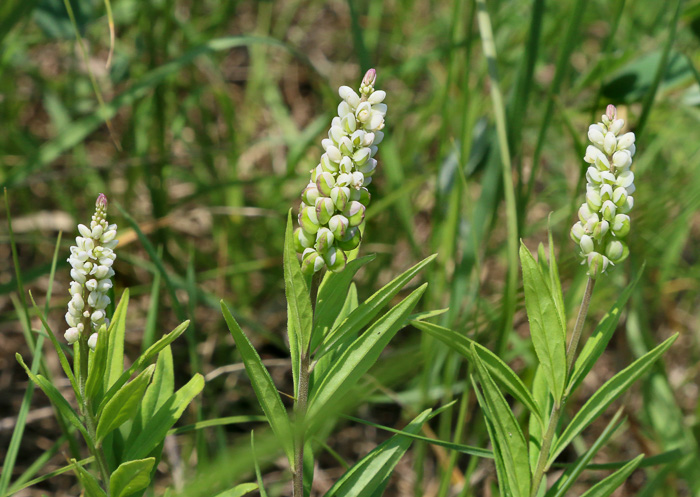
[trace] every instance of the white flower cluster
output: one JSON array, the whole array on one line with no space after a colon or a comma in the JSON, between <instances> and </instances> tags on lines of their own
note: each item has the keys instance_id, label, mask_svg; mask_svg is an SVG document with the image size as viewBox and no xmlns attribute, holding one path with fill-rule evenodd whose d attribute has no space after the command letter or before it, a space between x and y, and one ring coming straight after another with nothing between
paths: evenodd
<instances>
[{"instance_id":1,"label":"white flower cluster","mask_svg":"<svg viewBox=\"0 0 700 497\"><path fill-rule=\"evenodd\" d=\"M345 251L355 249L361 241L359 226L364 219L366 208L369 204L370 196L366 186L370 184L377 165L376 158L377 146L383 139L384 118L388 107L382 103L387 93L373 89L377 72L371 68L364 76L358 94L348 86L341 86L338 93L343 100L338 107L338 116L333 118L327 139L321 141L325 151L318 166L312 170L310 182L302 194L302 202L298 218L300 227L295 231L294 240L297 252L302 253L302 271L310 275L326 266L332 271L343 271L347 261Z\"/></svg>"},{"instance_id":2,"label":"white flower cluster","mask_svg":"<svg viewBox=\"0 0 700 497\"><path fill-rule=\"evenodd\" d=\"M70 273L73 280L70 285L71 298L65 318L69 327L64 336L69 345L75 343L83 333L92 332L87 343L94 350L97 340L97 331L103 325L107 325L106 308L110 302L107 292L112 286L111 278L114 274L112 266L116 256L113 250L119 242L116 240L117 228L116 224L109 225L106 220L107 198L101 193L96 200L96 209L89 227L79 223L78 228L81 236L76 237L76 245L70 248L71 254L68 260L72 268Z\"/></svg>"},{"instance_id":3,"label":"white flower cluster","mask_svg":"<svg viewBox=\"0 0 700 497\"><path fill-rule=\"evenodd\" d=\"M629 249L622 239L630 232L630 218L628 214L634 205L634 174L630 169L635 151L635 135L631 132L619 135L625 123L623 119L617 119L617 110L613 105L609 105L600 123L589 126L588 137L593 145L588 145L584 160L591 165L586 172L587 184L586 202L582 204L578 212L579 220L571 229L571 238L579 245L583 264L588 264L588 275L594 279L606 271L609 265L623 261L629 255Z\"/></svg>"}]
</instances>

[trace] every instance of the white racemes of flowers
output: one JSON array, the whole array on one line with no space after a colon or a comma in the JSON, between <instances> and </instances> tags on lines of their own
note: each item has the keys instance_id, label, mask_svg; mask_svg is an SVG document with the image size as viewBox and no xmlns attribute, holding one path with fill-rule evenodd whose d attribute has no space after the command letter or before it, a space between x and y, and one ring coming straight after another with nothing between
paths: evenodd
<instances>
[{"instance_id":1,"label":"white racemes of flowers","mask_svg":"<svg viewBox=\"0 0 700 497\"><path fill-rule=\"evenodd\" d=\"M629 252L627 245L623 240L630 231L630 218L628 214L634 205L634 174L630 169L635 151L635 135L631 132L620 134L625 122L617 117L617 110L613 105L609 105L601 122L589 126L588 137L592 144L587 147L584 160L591 165L586 172L587 185L586 202L582 204L578 212L579 220L571 229L571 237L581 250L582 264L588 264L588 275L594 279L606 271L609 265L621 262L628 256Z\"/></svg>"},{"instance_id":2,"label":"white racemes of flowers","mask_svg":"<svg viewBox=\"0 0 700 497\"><path fill-rule=\"evenodd\" d=\"M111 278L114 274L112 266L116 256L113 250L119 242L116 238L117 224L109 225L106 219L107 197L101 193L96 200L96 208L89 227L82 224L78 225L80 236L76 237L76 245L70 248L71 256L67 259L72 268L70 273L73 280L70 285L71 298L65 318L69 328L64 335L67 342L72 345L86 333L90 333L87 344L94 350L97 340L97 332L103 324L107 327L106 308L110 302L107 293L112 286Z\"/></svg>"},{"instance_id":3,"label":"white racemes of flowers","mask_svg":"<svg viewBox=\"0 0 700 497\"><path fill-rule=\"evenodd\" d=\"M312 170L310 181L302 193L302 201L298 218L300 227L295 231L294 240L297 252L302 253L302 271L310 275L327 266L331 271L338 272L343 270L347 261L346 251L355 249L361 241L360 225L364 219L366 209L370 201L370 195L366 187L370 184L377 165L376 154L378 145L383 139L384 118L388 107L383 102L386 92L374 89L376 70L370 69L364 76L358 93L348 86L341 86L338 93L343 100L338 107L338 115L333 118L327 139L321 141L325 151L317 167Z\"/></svg>"}]
</instances>

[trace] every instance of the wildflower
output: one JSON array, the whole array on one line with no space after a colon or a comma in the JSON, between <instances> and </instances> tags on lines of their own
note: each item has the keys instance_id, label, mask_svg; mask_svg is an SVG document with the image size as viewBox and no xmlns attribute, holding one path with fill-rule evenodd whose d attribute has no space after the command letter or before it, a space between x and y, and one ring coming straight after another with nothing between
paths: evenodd
<instances>
[{"instance_id":1,"label":"wildflower","mask_svg":"<svg viewBox=\"0 0 700 497\"><path fill-rule=\"evenodd\" d=\"M69 328L64 335L67 342L72 345L85 334L90 333L87 343L93 350L97 341L97 330L109 324L106 314L106 307L111 303L107 293L112 286L111 278L114 274L112 266L116 257L114 249L118 243L116 237L117 224L108 224L106 219L107 197L101 193L96 200L96 208L89 227L82 224L77 225L80 236L76 237L76 245L70 248L71 255L68 259L72 269L70 273L72 280L69 290L71 297L65 317Z\"/></svg>"},{"instance_id":2,"label":"wildflower","mask_svg":"<svg viewBox=\"0 0 700 497\"><path fill-rule=\"evenodd\" d=\"M358 93L348 86L341 86L338 93L343 100L338 107L338 115L333 118L327 138L322 141L324 152L317 167L312 170L310 181L302 193L302 202L298 217L299 227L295 232L294 241L297 252L302 253L302 270L309 275L326 267L333 272L343 271L347 261L346 251L355 249L361 241L360 225L363 221L371 198L367 188L377 167L377 161L374 157L383 138L384 118L388 107L383 102L387 93L374 89L376 70L370 69L364 76Z\"/></svg>"},{"instance_id":3,"label":"wildflower","mask_svg":"<svg viewBox=\"0 0 700 497\"><path fill-rule=\"evenodd\" d=\"M609 105L601 122L589 126L588 137L592 144L587 147L584 160L591 165L586 172L587 185L586 200L581 206L578 212L579 220L571 229L571 238L579 247L582 264L588 264L588 275L594 279L605 272L609 266L623 261L629 255L629 250L622 238L626 237L630 230L630 219L628 215L634 204L634 174L630 169L635 151L635 135L631 132L620 135L625 120L618 119L615 106Z\"/></svg>"}]
</instances>

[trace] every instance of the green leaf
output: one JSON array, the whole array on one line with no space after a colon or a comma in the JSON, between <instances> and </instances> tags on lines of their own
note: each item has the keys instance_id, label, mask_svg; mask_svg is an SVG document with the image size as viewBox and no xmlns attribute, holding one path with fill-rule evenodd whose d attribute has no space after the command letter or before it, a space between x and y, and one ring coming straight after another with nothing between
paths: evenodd
<instances>
[{"instance_id":1,"label":"green leaf","mask_svg":"<svg viewBox=\"0 0 700 497\"><path fill-rule=\"evenodd\" d=\"M346 335L358 332L373 319L390 300L421 270L435 259L436 255L432 255L422 261L400 275L370 297L354 310L338 327L334 328L324 340L323 345L323 350L316 355L316 359L318 359L328 352L333 349L334 345Z\"/></svg>"},{"instance_id":2,"label":"green leaf","mask_svg":"<svg viewBox=\"0 0 700 497\"><path fill-rule=\"evenodd\" d=\"M100 413L96 431L96 444L99 445L106 435L120 426L127 421L135 417L144 394L154 372L155 365L151 365L132 381L121 388L106 404L104 408Z\"/></svg>"},{"instance_id":3,"label":"green leaf","mask_svg":"<svg viewBox=\"0 0 700 497\"><path fill-rule=\"evenodd\" d=\"M91 401L93 405L99 405L99 397L103 391L104 380L108 351L111 327L105 328L104 332L99 332L96 347L90 358L90 364L86 386L86 395Z\"/></svg>"},{"instance_id":4,"label":"green leaf","mask_svg":"<svg viewBox=\"0 0 700 497\"><path fill-rule=\"evenodd\" d=\"M159 353L153 378L142 400L139 414L142 426L146 424L174 392L174 374L172 353L169 345Z\"/></svg>"},{"instance_id":5,"label":"green leaf","mask_svg":"<svg viewBox=\"0 0 700 497\"><path fill-rule=\"evenodd\" d=\"M643 272L644 267L642 267L633 281L628 285L614 304L601 320L592 334L583 347L574 365L567 387L567 396L576 389L585 378L601 355L602 355L614 333L621 316L622 311L634 289L639 281Z\"/></svg>"},{"instance_id":6,"label":"green leaf","mask_svg":"<svg viewBox=\"0 0 700 497\"><path fill-rule=\"evenodd\" d=\"M527 443L518 423L508 404L491 377L485 365L476 352L476 348L472 346L472 353L481 386L486 409L493 427L497 442L500 449L505 471L512 492L515 497L528 497L530 490L530 474Z\"/></svg>"},{"instance_id":7,"label":"green leaf","mask_svg":"<svg viewBox=\"0 0 700 497\"><path fill-rule=\"evenodd\" d=\"M105 491L101 488L99 483L95 477L84 469L76 459L71 459L70 461L76 475L80 481L88 497L107 497Z\"/></svg>"},{"instance_id":8,"label":"green leaf","mask_svg":"<svg viewBox=\"0 0 700 497\"><path fill-rule=\"evenodd\" d=\"M150 475L155 463L155 457L130 461L123 463L114 471L110 477L110 497L127 497L148 487L150 483Z\"/></svg>"},{"instance_id":9,"label":"green leaf","mask_svg":"<svg viewBox=\"0 0 700 497\"><path fill-rule=\"evenodd\" d=\"M288 307L288 330L294 376L298 380L301 364L301 357L307 353L310 341L313 324L313 313L308 288L301 270L293 241L293 227L291 209L289 209L285 235L284 254L284 272L285 290Z\"/></svg>"},{"instance_id":10,"label":"green leaf","mask_svg":"<svg viewBox=\"0 0 700 497\"><path fill-rule=\"evenodd\" d=\"M554 244L550 225L551 213L548 219L548 236L549 258L549 284L559 316L560 321L564 327L566 336L566 322L565 306L558 268L554 252Z\"/></svg>"},{"instance_id":11,"label":"green leaf","mask_svg":"<svg viewBox=\"0 0 700 497\"><path fill-rule=\"evenodd\" d=\"M22 356L18 353L15 354L16 359L25 370L30 378L47 396L56 407L71 424L78 429L88 441L90 438L85 428L79 419L77 414L55 386L51 382L41 375L36 375L32 373L23 360Z\"/></svg>"},{"instance_id":12,"label":"green leaf","mask_svg":"<svg viewBox=\"0 0 700 497\"><path fill-rule=\"evenodd\" d=\"M347 393L350 388L361 378L376 361L393 336L405 325L405 320L427 288L427 284L424 284L389 311L348 347L319 381L314 381L309 397L308 418L312 420L323 413L332 400Z\"/></svg>"},{"instance_id":13,"label":"green leaf","mask_svg":"<svg viewBox=\"0 0 700 497\"><path fill-rule=\"evenodd\" d=\"M652 350L632 363L632 364L609 380L595 392L577 413L564 431L551 452L548 465L554 460L575 437L601 414L605 411L608 406L623 393L640 377L647 372L656 360L671 346L678 336L676 333Z\"/></svg>"},{"instance_id":14,"label":"green leaf","mask_svg":"<svg viewBox=\"0 0 700 497\"><path fill-rule=\"evenodd\" d=\"M162 350L169 345L183 333L189 327L189 320L182 323L176 328L168 334L161 338L144 352L139 357L127 370L123 372L110 388L102 400L99 410L101 410L104 406L128 380L133 374L139 370Z\"/></svg>"},{"instance_id":15,"label":"green leaf","mask_svg":"<svg viewBox=\"0 0 700 497\"><path fill-rule=\"evenodd\" d=\"M225 303L221 300L221 308L226 322L241 355L248 375L259 402L268 421L283 447L292 468L294 467L294 452L292 432L287 413L269 373L263 364L260 357L234 318Z\"/></svg>"},{"instance_id":16,"label":"green leaf","mask_svg":"<svg viewBox=\"0 0 700 497\"><path fill-rule=\"evenodd\" d=\"M241 497L248 493L259 489L258 485L255 483L243 483L245 484L240 484L233 488L220 493L214 497Z\"/></svg>"},{"instance_id":17,"label":"green leaf","mask_svg":"<svg viewBox=\"0 0 700 497\"><path fill-rule=\"evenodd\" d=\"M456 352L467 358L470 362L473 361L471 352L472 346L493 379L497 382L525 406L542 422L540 408L530 392L513 370L493 352L465 336L453 330L435 324L422 321L412 321L411 324L417 328L440 340Z\"/></svg>"},{"instance_id":18,"label":"green leaf","mask_svg":"<svg viewBox=\"0 0 700 497\"><path fill-rule=\"evenodd\" d=\"M123 459L128 460L141 459L145 457L162 442L170 429L180 417L194 397L201 392L204 386L204 379L200 374L196 374L191 380L168 399L144 427L142 432L134 442L126 447Z\"/></svg>"},{"instance_id":19,"label":"green leaf","mask_svg":"<svg viewBox=\"0 0 700 497\"><path fill-rule=\"evenodd\" d=\"M640 463L645 454L641 454L614 473L596 484L584 493L581 497L609 497L619 486L623 484Z\"/></svg>"},{"instance_id":20,"label":"green leaf","mask_svg":"<svg viewBox=\"0 0 700 497\"><path fill-rule=\"evenodd\" d=\"M338 309L344 306L350 286L354 277L358 270L368 263L375 259L375 255L369 255L349 262L344 270L338 273L328 271L324 277L319 287L314 317L314 325L311 342L311 350L314 350L322 342L324 338L331 330L338 316Z\"/></svg>"},{"instance_id":21,"label":"green leaf","mask_svg":"<svg viewBox=\"0 0 700 497\"><path fill-rule=\"evenodd\" d=\"M254 469L259 489L260 497L269 497L266 491L263 483L262 478L260 467L258 462L255 448L254 431L251 431L251 449L254 466Z\"/></svg>"},{"instance_id":22,"label":"green leaf","mask_svg":"<svg viewBox=\"0 0 700 497\"><path fill-rule=\"evenodd\" d=\"M535 350L551 391L557 404L561 401L564 390L567 372L566 352L565 348L566 332L563 324L560 319L556 304L546 280L529 250L521 243L520 254L523 276L525 301L532 340Z\"/></svg>"},{"instance_id":23,"label":"green leaf","mask_svg":"<svg viewBox=\"0 0 700 497\"><path fill-rule=\"evenodd\" d=\"M412 443L412 439L400 435L396 435L377 447L348 470L333 486L325 495L325 497L360 497L370 495L390 476L396 465ZM413 434L417 433L428 418L432 410L425 410L401 431Z\"/></svg>"},{"instance_id":24,"label":"green leaf","mask_svg":"<svg viewBox=\"0 0 700 497\"><path fill-rule=\"evenodd\" d=\"M105 372L104 377L104 384L103 391L108 392L112 386L116 383L122 374L124 369L124 343L129 300L130 293L128 287L124 291L110 323L108 335L109 337L109 345L107 351L106 363L104 367Z\"/></svg>"}]
</instances>

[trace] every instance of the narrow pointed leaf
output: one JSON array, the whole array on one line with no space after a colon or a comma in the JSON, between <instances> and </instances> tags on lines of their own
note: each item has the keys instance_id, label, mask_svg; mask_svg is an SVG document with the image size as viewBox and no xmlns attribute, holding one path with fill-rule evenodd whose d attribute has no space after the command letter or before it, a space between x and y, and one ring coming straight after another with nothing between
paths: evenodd
<instances>
[{"instance_id":1,"label":"narrow pointed leaf","mask_svg":"<svg viewBox=\"0 0 700 497\"><path fill-rule=\"evenodd\" d=\"M221 307L226 322L241 355L248 375L259 402L267 419L280 442L292 466L294 465L294 453L292 431L287 413L270 375L257 352L233 317L230 311L222 300Z\"/></svg>"},{"instance_id":2,"label":"narrow pointed leaf","mask_svg":"<svg viewBox=\"0 0 700 497\"><path fill-rule=\"evenodd\" d=\"M133 380L122 387L106 404L99 417L96 433L96 443L99 445L106 435L120 426L128 420L134 418L137 412L145 391L151 379L155 365L151 365Z\"/></svg>"},{"instance_id":3,"label":"narrow pointed leaf","mask_svg":"<svg viewBox=\"0 0 700 497\"><path fill-rule=\"evenodd\" d=\"M601 414L605 411L609 405L621 395L640 377L647 372L656 360L671 346L678 336L676 333L652 350L638 359L625 369L614 376L596 391L576 414L556 443L551 453L549 464L553 461L575 437Z\"/></svg>"},{"instance_id":4,"label":"narrow pointed leaf","mask_svg":"<svg viewBox=\"0 0 700 497\"><path fill-rule=\"evenodd\" d=\"M361 497L373 494L392 473L396 465L412 443L411 439L400 435L396 435L377 447L348 470L333 486L325 495L325 497ZM428 418L432 410L425 410L401 431L416 434Z\"/></svg>"},{"instance_id":5,"label":"narrow pointed leaf","mask_svg":"<svg viewBox=\"0 0 700 497\"><path fill-rule=\"evenodd\" d=\"M110 497L127 497L148 487L150 483L150 477L155 461L154 457L130 461L123 463L114 471L110 477Z\"/></svg>"},{"instance_id":6,"label":"narrow pointed leaf","mask_svg":"<svg viewBox=\"0 0 700 497\"><path fill-rule=\"evenodd\" d=\"M561 322L565 329L567 322L563 295L558 268L554 251L554 244L551 229L548 222L548 235L549 257L549 273L550 287Z\"/></svg>"},{"instance_id":7,"label":"narrow pointed leaf","mask_svg":"<svg viewBox=\"0 0 700 497\"><path fill-rule=\"evenodd\" d=\"M314 384L310 396L308 415L309 419L313 419L322 413L331 400L347 393L378 359L381 353L393 337L406 323L406 319L413 309L427 288L427 284L424 284L389 311L351 344L335 362L320 381Z\"/></svg>"},{"instance_id":8,"label":"narrow pointed leaf","mask_svg":"<svg viewBox=\"0 0 700 497\"><path fill-rule=\"evenodd\" d=\"M110 323L108 336L109 342L104 370L105 370L103 391L107 392L120 377L124 369L124 344L126 325L126 318L128 311L129 298L130 294L128 288L124 290Z\"/></svg>"},{"instance_id":9,"label":"narrow pointed leaf","mask_svg":"<svg viewBox=\"0 0 700 497\"><path fill-rule=\"evenodd\" d=\"M291 208L288 215L285 237L284 252L284 271L285 291L288 305L289 317L289 324L288 328L290 347L294 349L293 354L293 368L297 379L300 366L300 358L307 352L310 341L313 324L313 315L308 288L301 270L293 241L293 228Z\"/></svg>"},{"instance_id":10,"label":"narrow pointed leaf","mask_svg":"<svg viewBox=\"0 0 700 497\"><path fill-rule=\"evenodd\" d=\"M258 484L254 483L243 483L245 484L240 484L231 489L229 489L216 495L215 497L241 497L245 495L259 489Z\"/></svg>"},{"instance_id":11,"label":"narrow pointed leaf","mask_svg":"<svg viewBox=\"0 0 700 497\"><path fill-rule=\"evenodd\" d=\"M367 325L396 294L421 270L435 259L436 255L431 255L397 277L366 300L359 306L337 327L332 330L323 342L323 350L316 355L316 360L332 349L336 342L342 339L345 335L359 332L363 327Z\"/></svg>"},{"instance_id":12,"label":"narrow pointed leaf","mask_svg":"<svg viewBox=\"0 0 700 497\"><path fill-rule=\"evenodd\" d=\"M508 404L490 375L486 367L476 352L475 348L471 349L482 390L483 398L490 413L490 418L502 457L506 473L511 484L511 491L515 497L528 497L530 489L530 471L529 467L527 443L518 423Z\"/></svg>"},{"instance_id":13,"label":"narrow pointed leaf","mask_svg":"<svg viewBox=\"0 0 700 497\"><path fill-rule=\"evenodd\" d=\"M412 325L421 330L440 340L452 349L472 362L471 349L473 347L492 378L523 404L541 421L540 408L530 392L513 370L493 352L465 336L453 330L435 324L422 321L411 321Z\"/></svg>"},{"instance_id":14,"label":"narrow pointed leaf","mask_svg":"<svg viewBox=\"0 0 700 497\"><path fill-rule=\"evenodd\" d=\"M644 454L641 454L614 473L596 484L584 493L583 493L581 497L609 497L617 488L623 484L636 468L637 468L644 457Z\"/></svg>"},{"instance_id":15,"label":"narrow pointed leaf","mask_svg":"<svg viewBox=\"0 0 700 497\"><path fill-rule=\"evenodd\" d=\"M563 394L567 371L565 343L566 337L566 331L558 313L556 304L546 280L529 250L521 243L520 254L523 276L525 299L526 307L532 340L535 350L551 391L558 404Z\"/></svg>"},{"instance_id":16,"label":"narrow pointed leaf","mask_svg":"<svg viewBox=\"0 0 700 497\"><path fill-rule=\"evenodd\" d=\"M204 386L204 379L200 374L196 374L191 380L168 399L145 426L142 432L132 445L126 446L123 460L130 460L141 459L145 457L162 442L170 429L180 417L194 397L200 393Z\"/></svg>"},{"instance_id":17,"label":"narrow pointed leaf","mask_svg":"<svg viewBox=\"0 0 700 497\"><path fill-rule=\"evenodd\" d=\"M86 493L87 497L107 497L106 492L101 488L99 483L95 477L83 468L77 460L71 458L71 461L74 471Z\"/></svg>"}]
</instances>

